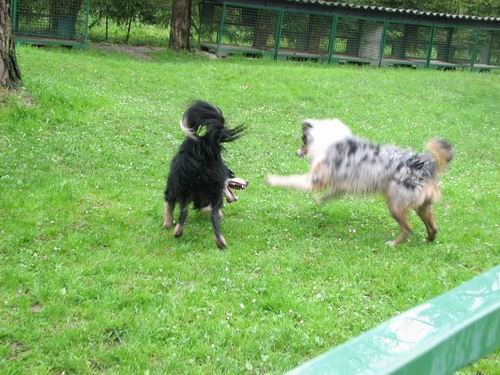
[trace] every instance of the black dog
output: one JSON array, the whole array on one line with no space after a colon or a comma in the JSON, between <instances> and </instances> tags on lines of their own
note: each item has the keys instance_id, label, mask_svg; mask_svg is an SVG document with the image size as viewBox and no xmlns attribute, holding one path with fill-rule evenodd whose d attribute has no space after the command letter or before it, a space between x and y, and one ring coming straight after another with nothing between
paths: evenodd
<instances>
[{"instance_id":1,"label":"black dog","mask_svg":"<svg viewBox=\"0 0 500 375\"><path fill-rule=\"evenodd\" d=\"M223 195L229 203L237 199L229 188L246 188L246 182L240 179L234 178L234 175L224 163L221 156L223 148L222 143L232 141L238 138L244 129L241 125L232 129L225 127L225 121L221 110L206 102L198 101L190 106L183 115L180 126L186 137L179 150L171 162L170 171L165 192L165 204L164 227L169 229L173 223L173 211L177 202L180 206L179 220L173 232L174 238L182 235L188 212L188 203L193 202L195 209L209 209L217 246L225 249L226 243L220 229L221 209L223 205Z\"/></svg>"}]
</instances>

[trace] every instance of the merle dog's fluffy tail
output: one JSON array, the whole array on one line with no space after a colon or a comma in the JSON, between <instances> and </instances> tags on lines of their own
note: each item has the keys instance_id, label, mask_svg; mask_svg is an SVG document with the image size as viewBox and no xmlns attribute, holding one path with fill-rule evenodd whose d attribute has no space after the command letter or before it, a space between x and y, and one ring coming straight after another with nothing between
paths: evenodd
<instances>
[{"instance_id":1,"label":"merle dog's fluffy tail","mask_svg":"<svg viewBox=\"0 0 500 375\"><path fill-rule=\"evenodd\" d=\"M220 109L204 101L196 101L187 109L182 118L180 125L181 129L187 137L197 141L204 138L214 142L230 142L238 138L244 129L243 125L231 129L225 127L225 120Z\"/></svg>"},{"instance_id":2,"label":"merle dog's fluffy tail","mask_svg":"<svg viewBox=\"0 0 500 375\"><path fill-rule=\"evenodd\" d=\"M453 157L453 148L450 143L442 139L433 139L428 142L426 147L429 152L433 155L436 161L437 165L438 172L442 172L446 168Z\"/></svg>"}]
</instances>

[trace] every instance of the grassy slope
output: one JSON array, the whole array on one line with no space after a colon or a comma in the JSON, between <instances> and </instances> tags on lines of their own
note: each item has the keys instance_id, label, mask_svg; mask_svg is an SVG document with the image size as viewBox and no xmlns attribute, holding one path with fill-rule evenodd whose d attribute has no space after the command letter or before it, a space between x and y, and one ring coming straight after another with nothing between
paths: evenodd
<instances>
[{"instance_id":1,"label":"grassy slope","mask_svg":"<svg viewBox=\"0 0 500 375\"><path fill-rule=\"evenodd\" d=\"M440 293L499 263L498 212L498 131L500 83L499 75L452 72L341 68L305 64L234 60L208 61L201 58L160 54L155 62L136 61L120 55L94 51L69 52L21 47L18 51L26 88L34 102L4 96L0 112L0 195L0 265L0 371L108 371L133 372L148 368L161 372L281 372L344 341L396 314ZM381 198L343 199L318 207L310 194L267 188L262 181L267 173L299 173L306 170L306 162L293 156L300 140L299 123L305 117L340 117L358 133L377 141L421 149L426 139L439 134L456 145L456 159L442 180L444 199L435 209L440 230L436 243L425 246L423 225L412 215L415 232L409 243L395 249L383 245L398 232ZM231 124L247 123L247 136L227 147L226 160L233 170L251 182L248 190L241 193L239 202L226 208L222 229L230 248L225 253L215 249L208 218L191 211L184 237L176 240L161 228L164 180L168 163L182 139L177 122L188 103L197 97L219 104ZM498 353L475 365L475 369L491 374L499 362Z\"/></svg>"}]
</instances>

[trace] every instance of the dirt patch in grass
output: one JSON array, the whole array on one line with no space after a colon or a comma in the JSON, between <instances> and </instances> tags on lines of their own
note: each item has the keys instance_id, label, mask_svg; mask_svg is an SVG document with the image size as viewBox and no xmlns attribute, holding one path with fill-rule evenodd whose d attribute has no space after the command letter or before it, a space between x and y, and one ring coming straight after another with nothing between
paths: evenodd
<instances>
[{"instance_id":1,"label":"dirt patch in grass","mask_svg":"<svg viewBox=\"0 0 500 375\"><path fill-rule=\"evenodd\" d=\"M34 105L34 98L23 88L17 89L19 90L14 90L2 88L0 91L0 105L5 105L13 100L18 100L27 106L30 107Z\"/></svg>"},{"instance_id":2,"label":"dirt patch in grass","mask_svg":"<svg viewBox=\"0 0 500 375\"><path fill-rule=\"evenodd\" d=\"M107 51L123 53L128 55L134 58L145 61L152 61L153 59L149 54L153 52L161 51L167 49L159 47L139 46L121 45L107 44L98 44L93 46L94 48Z\"/></svg>"},{"instance_id":3,"label":"dirt patch in grass","mask_svg":"<svg viewBox=\"0 0 500 375\"><path fill-rule=\"evenodd\" d=\"M43 308L43 307L40 303L36 303L34 304L30 307L30 311L34 313L38 313L42 312Z\"/></svg>"},{"instance_id":4,"label":"dirt patch in grass","mask_svg":"<svg viewBox=\"0 0 500 375\"><path fill-rule=\"evenodd\" d=\"M19 341L13 341L10 345L10 354L9 358L12 360L14 360L18 358L22 353L27 351L27 348L25 344Z\"/></svg>"},{"instance_id":5,"label":"dirt patch in grass","mask_svg":"<svg viewBox=\"0 0 500 375\"><path fill-rule=\"evenodd\" d=\"M28 93L24 92L23 91L22 99L23 103L27 106L30 107L34 105L34 101L33 97L31 97Z\"/></svg>"}]
</instances>

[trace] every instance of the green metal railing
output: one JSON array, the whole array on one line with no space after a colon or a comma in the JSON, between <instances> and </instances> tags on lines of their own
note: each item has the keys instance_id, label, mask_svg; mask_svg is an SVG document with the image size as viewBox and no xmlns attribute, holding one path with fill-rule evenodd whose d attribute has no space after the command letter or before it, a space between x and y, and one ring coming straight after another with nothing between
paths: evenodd
<instances>
[{"instance_id":1,"label":"green metal railing","mask_svg":"<svg viewBox=\"0 0 500 375\"><path fill-rule=\"evenodd\" d=\"M430 65L431 58L432 54L433 44L434 39L435 27L433 24L431 28L431 33L429 42L427 54L426 59L426 67L429 67Z\"/></svg>"},{"instance_id":2,"label":"green metal railing","mask_svg":"<svg viewBox=\"0 0 500 375\"><path fill-rule=\"evenodd\" d=\"M384 54L384 50L386 42L387 32L388 24L389 24L387 20L384 22L384 26L382 34L381 43L380 41L379 59L378 66L380 67L382 64L382 62Z\"/></svg>"},{"instance_id":3,"label":"green metal railing","mask_svg":"<svg viewBox=\"0 0 500 375\"><path fill-rule=\"evenodd\" d=\"M346 374L412 374L441 375L450 374L483 356L500 349L500 265L454 289L409 310L383 323L379 326L328 352L290 371L287 375Z\"/></svg>"},{"instance_id":4,"label":"green metal railing","mask_svg":"<svg viewBox=\"0 0 500 375\"><path fill-rule=\"evenodd\" d=\"M333 20L331 30L329 43L328 50L328 63L332 63L332 54L335 49L336 41L336 34L338 21L338 17L336 14L333 18Z\"/></svg>"},{"instance_id":5,"label":"green metal railing","mask_svg":"<svg viewBox=\"0 0 500 375\"><path fill-rule=\"evenodd\" d=\"M221 6L207 1L205 2L218 11L210 11L214 16L203 29L208 30L202 37L202 46L215 52L220 56L236 53L271 56L275 59L310 59L331 63L355 63L382 66L386 65L443 68L456 68L487 69L500 68L500 28L483 28L459 27L437 23L344 16L333 13L274 7L266 7L249 4L225 2ZM211 43L213 30L217 30L216 47Z\"/></svg>"}]
</instances>

